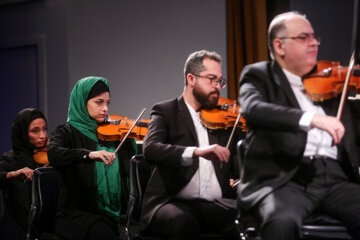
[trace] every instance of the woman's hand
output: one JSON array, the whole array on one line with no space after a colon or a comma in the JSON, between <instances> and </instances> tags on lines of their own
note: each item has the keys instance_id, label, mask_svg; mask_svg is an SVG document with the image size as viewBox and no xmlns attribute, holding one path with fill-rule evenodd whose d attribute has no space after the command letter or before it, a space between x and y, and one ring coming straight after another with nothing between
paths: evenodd
<instances>
[{"instance_id":1,"label":"woman's hand","mask_svg":"<svg viewBox=\"0 0 360 240\"><path fill-rule=\"evenodd\" d=\"M27 167L14 171L8 172L6 175L6 177L7 179L12 178L23 178L31 180L33 175L34 170Z\"/></svg>"},{"instance_id":2,"label":"woman's hand","mask_svg":"<svg viewBox=\"0 0 360 240\"><path fill-rule=\"evenodd\" d=\"M90 151L89 158L97 161L101 161L105 163L107 167L108 164L112 165L116 158L115 153L111 153L104 150L100 150L102 151L95 151L91 152Z\"/></svg>"}]
</instances>

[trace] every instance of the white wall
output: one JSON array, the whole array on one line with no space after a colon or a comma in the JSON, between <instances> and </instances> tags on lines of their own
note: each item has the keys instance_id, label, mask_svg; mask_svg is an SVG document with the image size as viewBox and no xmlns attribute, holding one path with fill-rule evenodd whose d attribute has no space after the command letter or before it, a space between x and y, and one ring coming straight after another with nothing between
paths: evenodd
<instances>
[{"instance_id":1,"label":"white wall","mask_svg":"<svg viewBox=\"0 0 360 240\"><path fill-rule=\"evenodd\" d=\"M148 117L153 104L159 101L180 96L183 90L183 69L186 58L191 52L203 49L214 50L223 56L223 74L226 78L226 31L225 0L129 0L73 0L69 6L67 22L68 36L68 50L69 92L77 80L83 77L91 75L100 75L109 79L111 88L111 104L110 113L124 115L134 119L143 107L148 108L144 116ZM226 90L221 95L226 97Z\"/></svg>"},{"instance_id":2,"label":"white wall","mask_svg":"<svg viewBox=\"0 0 360 240\"><path fill-rule=\"evenodd\" d=\"M0 4L0 47L39 38L43 39L43 60L41 68L43 72L40 87L44 92L45 99L37 106L30 106L20 98L21 106L38 107L47 114L49 135L59 125L66 122L70 91L78 79L91 75L100 75L110 79L112 100L110 113L135 118L142 108L146 107L145 119L149 117L151 106L158 101L180 96L183 89L183 65L188 55L193 51L203 49L215 50L224 57L223 70L226 78L226 29L225 0L60 0L36 0L25 3L18 3L6 5ZM13 114L5 114L0 121L6 127L4 137L0 139L2 152L11 148L11 124L14 118ZM3 88L16 93L16 89L7 87L7 81L2 74L0 78ZM4 99L0 104L0 109L12 104ZM14 106L14 112L21 111Z\"/></svg>"}]
</instances>

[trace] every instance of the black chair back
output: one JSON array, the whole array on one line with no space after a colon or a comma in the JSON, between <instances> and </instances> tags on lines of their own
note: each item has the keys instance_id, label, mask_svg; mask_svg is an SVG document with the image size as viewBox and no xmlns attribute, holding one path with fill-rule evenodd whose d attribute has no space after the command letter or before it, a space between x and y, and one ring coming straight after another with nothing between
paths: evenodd
<instances>
[{"instance_id":1,"label":"black chair back","mask_svg":"<svg viewBox=\"0 0 360 240\"><path fill-rule=\"evenodd\" d=\"M129 169L130 183L130 190L129 199L126 216L126 225L124 231L124 238L129 239L133 239L139 237L138 225L139 217L140 213L143 193L145 189L151 173L151 169L149 164L145 160L143 155L134 155L130 161Z\"/></svg>"},{"instance_id":2,"label":"black chair back","mask_svg":"<svg viewBox=\"0 0 360 240\"><path fill-rule=\"evenodd\" d=\"M35 239L41 234L49 235L48 239L49 238L57 239L54 233L54 225L55 217L57 206L57 202L60 189L59 180L59 176L58 172L54 169L50 167L45 168L38 168L34 170L32 182L32 200L28 220L29 225L27 235L27 240Z\"/></svg>"}]
</instances>

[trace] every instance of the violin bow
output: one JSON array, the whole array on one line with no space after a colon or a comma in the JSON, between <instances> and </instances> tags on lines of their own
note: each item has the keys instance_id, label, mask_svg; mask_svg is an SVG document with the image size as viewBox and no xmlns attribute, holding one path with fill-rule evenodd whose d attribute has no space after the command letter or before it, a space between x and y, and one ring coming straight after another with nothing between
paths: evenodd
<instances>
[{"instance_id":1,"label":"violin bow","mask_svg":"<svg viewBox=\"0 0 360 240\"><path fill-rule=\"evenodd\" d=\"M240 119L241 115L241 113L239 109L239 113L236 120L231 133L227 143L226 146L227 149L229 149L229 146L231 142L235 131L238 123ZM223 165L221 161L220 163L220 168L222 168L222 164Z\"/></svg>"},{"instance_id":2,"label":"violin bow","mask_svg":"<svg viewBox=\"0 0 360 240\"><path fill-rule=\"evenodd\" d=\"M229 146L233 137L234 133L241 116L241 112L239 108L239 113L236 120L233 128L228 141L226 147L227 148L229 148ZM235 188L240 182L240 180L239 179L235 179L233 183L232 188ZM220 168L222 168L222 163L220 163Z\"/></svg>"},{"instance_id":3,"label":"violin bow","mask_svg":"<svg viewBox=\"0 0 360 240\"><path fill-rule=\"evenodd\" d=\"M240 119L241 115L240 109L239 108L239 113L236 120L233 128L228 141L226 147L227 148L229 148L229 146L233 137L236 127Z\"/></svg>"},{"instance_id":4,"label":"violin bow","mask_svg":"<svg viewBox=\"0 0 360 240\"><path fill-rule=\"evenodd\" d=\"M351 57L345 80L343 89L341 97L337 114L337 119L339 120L341 119L344 107L347 94L347 91L350 80L351 72L353 70L355 59L354 61L354 56L355 52L353 52Z\"/></svg>"},{"instance_id":5,"label":"violin bow","mask_svg":"<svg viewBox=\"0 0 360 240\"><path fill-rule=\"evenodd\" d=\"M122 146L127 138L131 132L132 130L138 122L143 114L145 112L146 108L143 108L143 109L131 127L124 137L122 141L120 143L116 149L114 153L116 154Z\"/></svg>"}]
</instances>

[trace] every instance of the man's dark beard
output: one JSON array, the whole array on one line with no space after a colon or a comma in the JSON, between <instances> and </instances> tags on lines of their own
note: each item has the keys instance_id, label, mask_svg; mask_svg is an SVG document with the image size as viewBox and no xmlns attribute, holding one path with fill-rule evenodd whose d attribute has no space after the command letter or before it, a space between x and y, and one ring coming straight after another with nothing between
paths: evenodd
<instances>
[{"instance_id":1,"label":"man's dark beard","mask_svg":"<svg viewBox=\"0 0 360 240\"><path fill-rule=\"evenodd\" d=\"M219 95L219 91L216 89L215 91L211 92L207 95L200 91L195 87L193 90L193 94L196 100L200 103L202 109L203 108L212 108L216 106L218 101ZM210 100L210 95L214 93L217 93L218 95L218 97L216 99L212 100Z\"/></svg>"}]
</instances>

